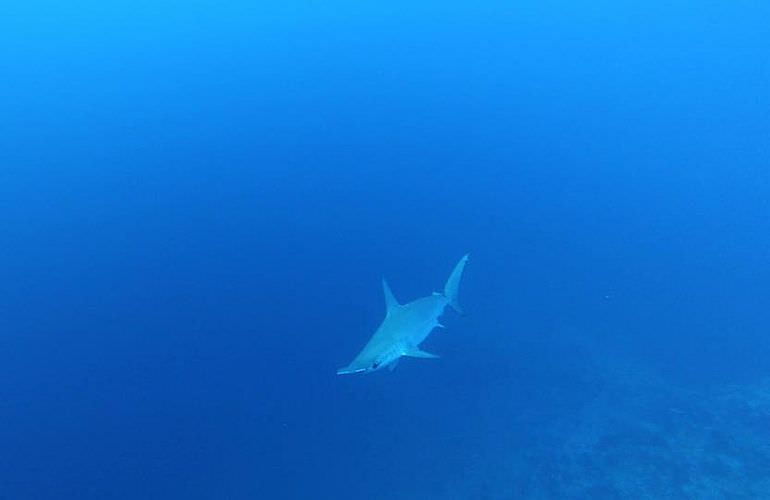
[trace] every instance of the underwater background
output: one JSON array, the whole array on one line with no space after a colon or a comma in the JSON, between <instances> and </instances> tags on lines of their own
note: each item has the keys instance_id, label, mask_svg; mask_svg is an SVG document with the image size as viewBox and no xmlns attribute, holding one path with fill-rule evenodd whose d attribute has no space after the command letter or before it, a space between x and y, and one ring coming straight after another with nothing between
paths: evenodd
<instances>
[{"instance_id":1,"label":"underwater background","mask_svg":"<svg viewBox=\"0 0 770 500\"><path fill-rule=\"evenodd\" d=\"M33 2L4 3L0 20L0 499L513 499L770 498L770 3L761 1L491 1L469 2L237 1ZM440 360L404 359L395 371L337 377L381 321L385 310L380 281L385 276L403 303L441 289L453 265L468 251L470 258L460 289L465 316L446 311L445 326L422 345Z\"/></svg>"}]
</instances>

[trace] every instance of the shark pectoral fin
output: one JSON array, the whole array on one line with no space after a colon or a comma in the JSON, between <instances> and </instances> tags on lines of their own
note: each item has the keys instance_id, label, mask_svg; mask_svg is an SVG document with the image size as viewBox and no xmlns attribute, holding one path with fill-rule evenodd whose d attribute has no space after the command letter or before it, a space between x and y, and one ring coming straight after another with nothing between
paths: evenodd
<instances>
[{"instance_id":1,"label":"shark pectoral fin","mask_svg":"<svg viewBox=\"0 0 770 500\"><path fill-rule=\"evenodd\" d=\"M417 347L414 347L404 352L404 356L419 358L424 358L428 359L439 358L439 355L432 354L422 350Z\"/></svg>"},{"instance_id":2,"label":"shark pectoral fin","mask_svg":"<svg viewBox=\"0 0 770 500\"><path fill-rule=\"evenodd\" d=\"M396 358L395 360L388 365L388 370L391 372L393 372L396 368L398 364L400 358Z\"/></svg>"}]
</instances>

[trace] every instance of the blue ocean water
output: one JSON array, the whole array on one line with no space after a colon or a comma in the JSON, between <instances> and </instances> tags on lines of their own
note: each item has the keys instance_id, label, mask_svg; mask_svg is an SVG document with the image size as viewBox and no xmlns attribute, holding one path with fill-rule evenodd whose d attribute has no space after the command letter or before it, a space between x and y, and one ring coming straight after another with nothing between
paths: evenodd
<instances>
[{"instance_id":1,"label":"blue ocean water","mask_svg":"<svg viewBox=\"0 0 770 500\"><path fill-rule=\"evenodd\" d=\"M4 5L0 34L0 499L328 499L770 498L768 427L770 423L770 50L770 4L758 1L547 2L243 2L31 2ZM385 275L399 300L408 301L441 289L453 265L467 251L471 256L460 288L465 315L446 312L444 329L422 344L440 360L404 359L395 371L342 377L334 373L357 353L385 315L380 280Z\"/></svg>"}]
</instances>

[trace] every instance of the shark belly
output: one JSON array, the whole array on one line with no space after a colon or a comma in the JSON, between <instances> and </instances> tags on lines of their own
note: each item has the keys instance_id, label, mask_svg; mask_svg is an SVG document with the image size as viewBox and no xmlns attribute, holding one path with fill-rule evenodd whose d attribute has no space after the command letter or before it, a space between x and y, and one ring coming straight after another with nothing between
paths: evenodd
<instances>
[{"instance_id":1,"label":"shark belly","mask_svg":"<svg viewBox=\"0 0 770 500\"><path fill-rule=\"evenodd\" d=\"M424 341L436 327L440 327L441 325L438 319L443 313L449 302L442 295L432 295L415 301L405 306L412 318L412 322L411 331L405 333L404 337L408 344L416 347Z\"/></svg>"}]
</instances>

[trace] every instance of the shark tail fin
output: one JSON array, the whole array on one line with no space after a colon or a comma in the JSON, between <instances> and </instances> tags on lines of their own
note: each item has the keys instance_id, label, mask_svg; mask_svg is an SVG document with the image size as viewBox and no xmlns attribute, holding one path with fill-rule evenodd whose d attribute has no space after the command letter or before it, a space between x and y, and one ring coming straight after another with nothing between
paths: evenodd
<instances>
[{"instance_id":1,"label":"shark tail fin","mask_svg":"<svg viewBox=\"0 0 770 500\"><path fill-rule=\"evenodd\" d=\"M459 283L466 263L468 259L468 254L467 254L461 258L454 268L447 281L444 288L444 296L448 299L449 303L454 310L462 314L462 309L459 304L458 297L458 293Z\"/></svg>"}]
</instances>

